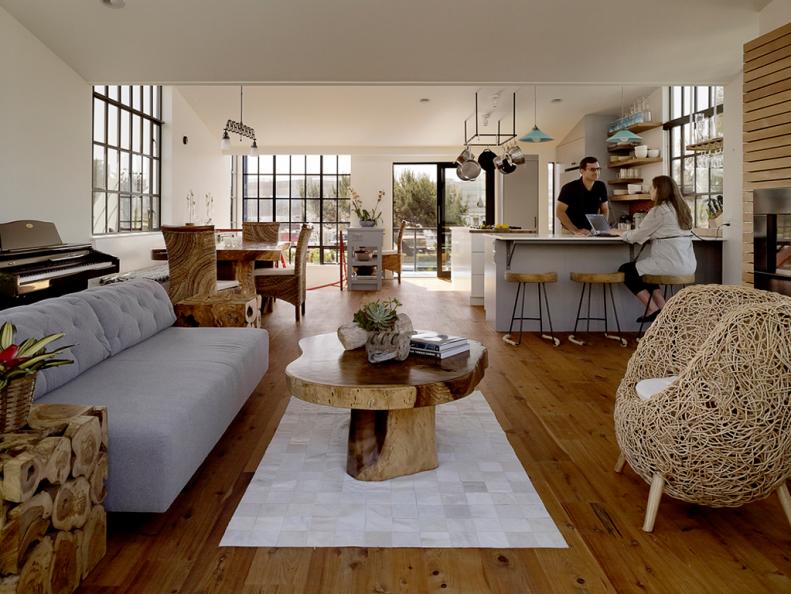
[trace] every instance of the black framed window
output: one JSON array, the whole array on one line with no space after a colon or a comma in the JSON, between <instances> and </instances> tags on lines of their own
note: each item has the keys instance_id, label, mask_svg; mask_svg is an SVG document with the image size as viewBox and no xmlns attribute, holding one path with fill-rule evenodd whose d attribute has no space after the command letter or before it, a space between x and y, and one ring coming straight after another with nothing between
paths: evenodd
<instances>
[{"instance_id":1,"label":"black framed window","mask_svg":"<svg viewBox=\"0 0 791 594\"><path fill-rule=\"evenodd\" d=\"M280 221L280 240L292 242L292 252L295 247L301 225L305 223L313 224L314 229L309 246L309 261L313 263L338 263L338 234L348 228L350 221L350 201L351 155L261 155L256 157L244 155L242 170L243 221Z\"/></svg>"},{"instance_id":2,"label":"black framed window","mask_svg":"<svg viewBox=\"0 0 791 594\"><path fill-rule=\"evenodd\" d=\"M670 86L669 91L670 120L663 125L669 136L670 175L678 184L692 211L695 227L708 227L710 213L716 210L715 204L722 205L723 185L723 163L721 146L712 150L693 150L689 145L698 145L706 138L721 137L721 118L723 111L723 86Z\"/></svg>"},{"instance_id":3,"label":"black framed window","mask_svg":"<svg viewBox=\"0 0 791 594\"><path fill-rule=\"evenodd\" d=\"M160 86L142 85L93 86L92 185L92 230L95 235L159 230L161 209L161 137L162 127L161 108L162 94Z\"/></svg>"}]
</instances>

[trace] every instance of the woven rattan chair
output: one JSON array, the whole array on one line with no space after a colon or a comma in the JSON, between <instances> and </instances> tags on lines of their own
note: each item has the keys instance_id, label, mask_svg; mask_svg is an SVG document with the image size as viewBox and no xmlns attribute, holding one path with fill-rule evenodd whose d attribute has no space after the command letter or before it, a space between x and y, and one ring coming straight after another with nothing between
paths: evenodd
<instances>
[{"instance_id":1,"label":"woven rattan chair","mask_svg":"<svg viewBox=\"0 0 791 594\"><path fill-rule=\"evenodd\" d=\"M402 220L396 242L396 250L388 250L382 252L382 270L388 270L398 275L398 284L402 283L401 282L402 256L402 241L404 232L406 225L406 221Z\"/></svg>"},{"instance_id":2,"label":"woven rattan chair","mask_svg":"<svg viewBox=\"0 0 791 594\"><path fill-rule=\"evenodd\" d=\"M170 280L169 279L168 294L172 302L176 303L190 297L211 295L221 291L240 288L236 280L217 280L217 263L214 230L214 226L161 226L166 245Z\"/></svg>"},{"instance_id":3,"label":"woven rattan chair","mask_svg":"<svg viewBox=\"0 0 791 594\"><path fill-rule=\"evenodd\" d=\"M733 507L766 497L777 490L788 520L791 524L791 498L785 481L791 477L791 298L745 287L710 285L697 285L682 290L670 301L639 343L618 389L614 415L616 436L622 453L615 470L621 471L625 461L651 486L643 530L652 531L662 493L687 502L716 507ZM651 378L666 378L666 386L644 400L638 396L638 382Z\"/></svg>"},{"instance_id":4,"label":"woven rattan chair","mask_svg":"<svg viewBox=\"0 0 791 594\"><path fill-rule=\"evenodd\" d=\"M254 271L255 284L257 293L263 297L270 297L284 300L294 305L296 310L296 320L300 322L301 316L305 314L306 289L306 274L307 252L310 236L313 229L308 225L303 225L298 238L294 263L294 267L289 269L263 269Z\"/></svg>"}]
</instances>

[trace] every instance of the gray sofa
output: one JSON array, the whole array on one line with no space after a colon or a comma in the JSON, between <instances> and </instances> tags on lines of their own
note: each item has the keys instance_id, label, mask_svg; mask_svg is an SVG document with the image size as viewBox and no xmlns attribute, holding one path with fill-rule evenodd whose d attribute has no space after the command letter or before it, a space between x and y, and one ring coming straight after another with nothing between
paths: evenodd
<instances>
[{"instance_id":1,"label":"gray sofa","mask_svg":"<svg viewBox=\"0 0 791 594\"><path fill-rule=\"evenodd\" d=\"M73 344L69 355L76 363L39 372L34 400L38 403L64 403L104 405L109 409L109 472L106 508L111 511L164 512L196 471L258 384L268 367L268 334L265 330L245 328L174 328L175 313L164 289L155 281L140 279L91 289L0 312L0 324L9 319L17 328L17 340L64 331L65 337L52 345Z\"/></svg>"}]
</instances>

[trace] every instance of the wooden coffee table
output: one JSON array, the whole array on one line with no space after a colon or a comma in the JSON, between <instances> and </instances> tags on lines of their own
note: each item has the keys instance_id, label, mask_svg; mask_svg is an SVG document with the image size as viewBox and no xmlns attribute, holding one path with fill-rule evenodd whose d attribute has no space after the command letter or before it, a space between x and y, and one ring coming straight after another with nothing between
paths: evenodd
<instances>
[{"instance_id":1,"label":"wooden coffee table","mask_svg":"<svg viewBox=\"0 0 791 594\"><path fill-rule=\"evenodd\" d=\"M481 380L488 365L487 350L478 342L470 340L471 351L442 360L412 354L403 362L393 361L375 364L368 363L365 347L346 352L334 332L305 338L298 342L303 354L285 369L292 395L306 401L334 407L351 409L347 462L347 473L358 480L378 481L432 469L438 466L435 429L435 406L457 400L470 394Z\"/></svg>"}]
</instances>

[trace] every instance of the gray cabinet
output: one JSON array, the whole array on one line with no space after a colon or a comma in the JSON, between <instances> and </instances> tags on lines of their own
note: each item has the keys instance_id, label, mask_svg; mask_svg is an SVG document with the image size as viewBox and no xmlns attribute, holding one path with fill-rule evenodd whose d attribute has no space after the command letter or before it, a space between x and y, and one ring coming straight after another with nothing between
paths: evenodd
<instances>
[{"instance_id":1,"label":"gray cabinet","mask_svg":"<svg viewBox=\"0 0 791 594\"><path fill-rule=\"evenodd\" d=\"M353 290L380 290L382 285L382 272L381 263L384 229L375 227L365 227L355 228L349 227L347 233L348 242L347 269L348 289Z\"/></svg>"}]
</instances>

